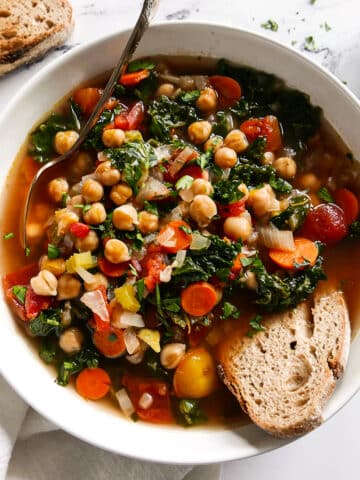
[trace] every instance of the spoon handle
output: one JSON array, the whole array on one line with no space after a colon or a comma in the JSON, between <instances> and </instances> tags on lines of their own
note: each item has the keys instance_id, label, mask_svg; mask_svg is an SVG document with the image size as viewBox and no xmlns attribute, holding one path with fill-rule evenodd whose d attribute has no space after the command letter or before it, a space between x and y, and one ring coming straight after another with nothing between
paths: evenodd
<instances>
[{"instance_id":1,"label":"spoon handle","mask_svg":"<svg viewBox=\"0 0 360 480\"><path fill-rule=\"evenodd\" d=\"M23 219L23 228L22 237L24 250L27 248L27 231L26 227L28 214L32 196L36 185L39 179L46 170L63 161L77 151L98 119L105 104L111 95L121 76L124 72L128 63L135 51L152 18L155 16L160 0L144 0L142 8L136 24L116 65L108 81L98 102L89 118L84 125L79 133L79 137L71 149L64 154L48 162L37 172L30 185L25 204Z\"/></svg>"}]
</instances>

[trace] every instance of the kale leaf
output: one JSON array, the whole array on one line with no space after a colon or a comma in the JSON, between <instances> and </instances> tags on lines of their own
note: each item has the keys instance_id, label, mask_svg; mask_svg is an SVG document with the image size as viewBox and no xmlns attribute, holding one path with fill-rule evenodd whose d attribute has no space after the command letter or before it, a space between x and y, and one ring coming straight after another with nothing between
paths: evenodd
<instances>
[{"instance_id":1,"label":"kale leaf","mask_svg":"<svg viewBox=\"0 0 360 480\"><path fill-rule=\"evenodd\" d=\"M309 296L315 289L319 280L325 280L326 277L322 269L323 258L319 256L316 263L313 267L300 270L293 274L287 274L282 277L276 274L269 274L258 256L253 259L249 268L256 276L257 283L256 298L255 302L268 312L280 311L295 307Z\"/></svg>"},{"instance_id":2,"label":"kale leaf","mask_svg":"<svg viewBox=\"0 0 360 480\"><path fill-rule=\"evenodd\" d=\"M47 163L55 153L54 144L54 139L57 132L61 131L65 131L72 127L71 122L61 115L57 114L52 114L49 118L38 126L30 135L31 145L28 153L35 158L34 159L40 163Z\"/></svg>"},{"instance_id":3,"label":"kale leaf","mask_svg":"<svg viewBox=\"0 0 360 480\"><path fill-rule=\"evenodd\" d=\"M240 163L231 170L229 181L236 181L239 183L244 183L248 186L254 187L258 187L265 183L269 183L275 192L282 194L289 193L292 191L292 186L287 182L278 176L274 168L269 165L259 166L261 165Z\"/></svg>"},{"instance_id":4,"label":"kale leaf","mask_svg":"<svg viewBox=\"0 0 360 480\"><path fill-rule=\"evenodd\" d=\"M283 129L285 144L292 147L298 151L304 149L304 144L310 137L316 133L320 125L321 113L321 108L311 105L309 96L297 90L293 89L287 88L282 80L271 74L242 66L237 67L232 65L225 60L220 60L218 64L218 70L219 74L229 76L235 79L240 83L244 97L239 103L232 108L232 112L242 120L247 118L254 117L263 116L267 114L273 114L277 116L282 125Z\"/></svg>"},{"instance_id":5,"label":"kale leaf","mask_svg":"<svg viewBox=\"0 0 360 480\"><path fill-rule=\"evenodd\" d=\"M266 138L261 136L257 137L242 154L242 160L246 159L252 161L252 162L261 163L265 150L266 144Z\"/></svg>"},{"instance_id":6,"label":"kale leaf","mask_svg":"<svg viewBox=\"0 0 360 480\"><path fill-rule=\"evenodd\" d=\"M199 400L189 399L181 399L178 404L178 417L180 423L186 426L190 426L197 425L206 421L207 417L206 416L200 407Z\"/></svg>"},{"instance_id":7,"label":"kale leaf","mask_svg":"<svg viewBox=\"0 0 360 480\"><path fill-rule=\"evenodd\" d=\"M118 148L105 149L105 153L112 162L112 166L123 172L126 181L132 188L137 195L139 181L145 172L146 173L156 162L156 156L153 148L149 143L143 142L129 142Z\"/></svg>"},{"instance_id":8,"label":"kale leaf","mask_svg":"<svg viewBox=\"0 0 360 480\"><path fill-rule=\"evenodd\" d=\"M278 215L271 218L271 222L278 228L282 230L290 230L294 231L300 228L303 224L310 208L310 198L306 195L298 195L291 198L289 202L289 206L283 212Z\"/></svg>"},{"instance_id":9,"label":"kale leaf","mask_svg":"<svg viewBox=\"0 0 360 480\"><path fill-rule=\"evenodd\" d=\"M349 229L348 238L353 239L359 239L360 237L360 221L354 221L354 222L350 224Z\"/></svg>"},{"instance_id":10,"label":"kale leaf","mask_svg":"<svg viewBox=\"0 0 360 480\"><path fill-rule=\"evenodd\" d=\"M227 204L236 202L240 200L244 195L238 188L238 183L235 181L229 181L224 179L218 181L214 184L214 188L213 199L217 202L223 204Z\"/></svg>"},{"instance_id":11,"label":"kale leaf","mask_svg":"<svg viewBox=\"0 0 360 480\"><path fill-rule=\"evenodd\" d=\"M54 333L59 336L63 329L61 322L61 311L58 307L57 309L48 309L41 311L37 317L29 323L31 333L35 336L39 336L44 337Z\"/></svg>"},{"instance_id":12,"label":"kale leaf","mask_svg":"<svg viewBox=\"0 0 360 480\"><path fill-rule=\"evenodd\" d=\"M186 126L198 119L196 110L192 105L171 99L165 96L161 96L160 98L151 102L148 109L148 114L151 116L150 129L151 134L157 139L161 141L171 141L172 137L171 130Z\"/></svg>"},{"instance_id":13,"label":"kale leaf","mask_svg":"<svg viewBox=\"0 0 360 480\"><path fill-rule=\"evenodd\" d=\"M173 276L172 280L176 283L186 284L197 281L207 280L214 275L221 280L227 281L234 259L241 249L241 243L227 243L216 235L211 235L207 237L210 241L210 245L206 248L199 250L189 250L184 262L182 266L173 270Z\"/></svg>"},{"instance_id":14,"label":"kale leaf","mask_svg":"<svg viewBox=\"0 0 360 480\"><path fill-rule=\"evenodd\" d=\"M216 122L213 127L212 133L225 137L229 131L230 130L229 125L229 117L227 112L222 111L218 111L216 114Z\"/></svg>"},{"instance_id":15,"label":"kale leaf","mask_svg":"<svg viewBox=\"0 0 360 480\"><path fill-rule=\"evenodd\" d=\"M61 362L58 368L58 375L56 381L60 386L66 386L69 382L71 376L77 373L86 368L94 368L98 366L99 360L98 361L99 355L94 349L89 348L85 348L78 353L68 358Z\"/></svg>"},{"instance_id":16,"label":"kale leaf","mask_svg":"<svg viewBox=\"0 0 360 480\"><path fill-rule=\"evenodd\" d=\"M105 147L102 141L102 135L104 126L113 121L115 115L113 110L104 110L101 114L98 120L87 136L84 144L84 148L89 149L94 149L101 152Z\"/></svg>"}]
</instances>

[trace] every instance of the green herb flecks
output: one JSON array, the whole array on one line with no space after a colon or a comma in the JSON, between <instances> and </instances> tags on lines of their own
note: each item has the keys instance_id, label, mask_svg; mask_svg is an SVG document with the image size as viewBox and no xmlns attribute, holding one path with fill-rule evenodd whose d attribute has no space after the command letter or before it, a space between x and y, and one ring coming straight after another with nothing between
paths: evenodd
<instances>
[{"instance_id":1,"label":"green herb flecks","mask_svg":"<svg viewBox=\"0 0 360 480\"><path fill-rule=\"evenodd\" d=\"M12 292L19 302L24 305L25 301L26 294L27 290L27 287L19 285L16 285L12 287Z\"/></svg>"},{"instance_id":2,"label":"green herb flecks","mask_svg":"<svg viewBox=\"0 0 360 480\"><path fill-rule=\"evenodd\" d=\"M34 159L40 163L47 163L55 153L54 144L55 136L57 132L68 130L71 126L69 121L63 116L56 114L52 114L49 118L38 126L30 135L31 145L29 151L29 153Z\"/></svg>"},{"instance_id":3,"label":"green herb flecks","mask_svg":"<svg viewBox=\"0 0 360 480\"><path fill-rule=\"evenodd\" d=\"M60 255L60 249L54 245L50 243L48 245L48 250L47 254L49 259L55 259L59 257Z\"/></svg>"},{"instance_id":4,"label":"green herb flecks","mask_svg":"<svg viewBox=\"0 0 360 480\"><path fill-rule=\"evenodd\" d=\"M56 381L60 386L66 386L69 382L71 376L77 373L86 368L96 368L99 363L99 354L95 350L88 348L82 350L78 353L66 359L59 365L58 370L58 375Z\"/></svg>"},{"instance_id":5,"label":"green herb flecks","mask_svg":"<svg viewBox=\"0 0 360 480\"><path fill-rule=\"evenodd\" d=\"M180 423L186 426L191 426L198 425L206 421L207 417L200 407L200 403L199 400L189 399L181 399L178 404L178 415Z\"/></svg>"},{"instance_id":6,"label":"green herb flecks","mask_svg":"<svg viewBox=\"0 0 360 480\"><path fill-rule=\"evenodd\" d=\"M265 330L262 324L261 325L262 317L260 314L257 315L249 321L249 326L252 328L247 332L247 336L249 337L252 337L257 333Z\"/></svg>"},{"instance_id":7,"label":"green herb flecks","mask_svg":"<svg viewBox=\"0 0 360 480\"><path fill-rule=\"evenodd\" d=\"M221 320L226 320L230 318L237 318L240 316L240 312L236 306L229 302L225 301L223 305L223 312L220 317Z\"/></svg>"},{"instance_id":8,"label":"green herb flecks","mask_svg":"<svg viewBox=\"0 0 360 480\"><path fill-rule=\"evenodd\" d=\"M44 337L54 332L58 337L63 330L63 327L61 323L61 309L46 309L41 311L37 317L29 323L31 333L35 336L39 336Z\"/></svg>"},{"instance_id":9,"label":"green herb flecks","mask_svg":"<svg viewBox=\"0 0 360 480\"><path fill-rule=\"evenodd\" d=\"M271 223L281 230L290 230L294 231L298 229L302 226L309 211L310 207L310 198L306 195L299 195L290 198L289 202L289 206L281 213L271 218Z\"/></svg>"},{"instance_id":10,"label":"green herb flecks","mask_svg":"<svg viewBox=\"0 0 360 480\"><path fill-rule=\"evenodd\" d=\"M328 189L325 187L323 187L318 190L317 194L320 199L327 203L334 203L334 200Z\"/></svg>"},{"instance_id":11,"label":"green herb flecks","mask_svg":"<svg viewBox=\"0 0 360 480\"><path fill-rule=\"evenodd\" d=\"M14 238L15 236L16 235L12 232L9 232L5 234L4 233L3 238L4 240L8 240Z\"/></svg>"},{"instance_id":12,"label":"green herb flecks","mask_svg":"<svg viewBox=\"0 0 360 480\"><path fill-rule=\"evenodd\" d=\"M268 21L262 24L261 25L262 28L268 30L270 30L274 32L277 32L279 27L278 28L278 24L276 21L269 19Z\"/></svg>"}]
</instances>

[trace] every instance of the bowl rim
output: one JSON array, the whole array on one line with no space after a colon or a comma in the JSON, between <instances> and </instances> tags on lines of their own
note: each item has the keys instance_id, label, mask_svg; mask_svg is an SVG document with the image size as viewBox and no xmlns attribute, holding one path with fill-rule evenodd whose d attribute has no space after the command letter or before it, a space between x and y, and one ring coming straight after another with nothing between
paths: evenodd
<instances>
[{"instance_id":1,"label":"bowl rim","mask_svg":"<svg viewBox=\"0 0 360 480\"><path fill-rule=\"evenodd\" d=\"M302 436L291 439L259 448L259 451L253 454L243 456L227 455L222 454L220 458L210 458L205 461L187 461L168 459L158 456L157 458L151 457L144 452L138 454L126 452L125 454L115 447L111 448L102 444L101 439L97 442L93 439L88 439L85 433L80 432L68 424L64 427L59 416L52 415L50 411L43 412L40 403L32 398L27 398L21 388L21 382L7 374L6 365L0 362L0 373L17 394L30 406L42 416L66 432L79 439L99 448L105 449L119 455L124 455L130 458L163 464L194 465L208 464L254 457L278 449L312 433L311 431ZM163 21L156 22L148 28L152 30L171 27L178 28L188 27L192 28L203 27L225 30L229 33L236 32L241 32L250 37L255 38L284 50L290 51L297 60L305 63L320 73L339 88L357 108L360 115L360 99L331 72L304 53L291 46L286 45L279 40L271 38L265 34L244 28L236 27L230 24L206 21ZM101 48L101 45L114 39L121 35L130 35L132 28L124 28L85 43L76 46L59 57L53 59L30 78L5 106L0 116L0 121L7 116L20 97L31 92L32 85L47 77L55 69L67 63L73 56L82 55L88 50L95 48ZM360 382L351 395L345 396L335 411L327 417L324 423L335 416L360 390Z\"/></svg>"}]
</instances>

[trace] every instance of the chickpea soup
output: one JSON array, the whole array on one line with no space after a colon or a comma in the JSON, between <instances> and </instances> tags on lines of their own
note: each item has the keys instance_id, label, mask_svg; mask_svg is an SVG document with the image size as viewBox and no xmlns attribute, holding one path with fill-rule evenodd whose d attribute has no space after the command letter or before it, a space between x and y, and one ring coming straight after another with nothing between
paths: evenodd
<instances>
[{"instance_id":1,"label":"chickpea soup","mask_svg":"<svg viewBox=\"0 0 360 480\"><path fill-rule=\"evenodd\" d=\"M5 293L19 323L36 342L41 361L53 366L59 388L73 382L78 393L92 402L111 397L124 416L149 422L189 424L237 422L241 416L241 408L217 375L217 365L227 339L238 332L251 337L263 330L262 321L266 314L288 310L311 298L316 288L343 289L352 321L357 326L359 282L355 266L359 261L359 169L349 153L322 118L320 109L311 105L305 94L289 88L273 75L220 61L212 64L197 59L157 58L132 61L81 148L67 163L54 170L38 189L26 231L31 243L26 253L21 249L19 223L29 183L42 164L69 150L78 137L79 129L94 109L102 93L103 80L73 91L30 135L13 168L5 206L2 244Z\"/></svg>"}]
</instances>

